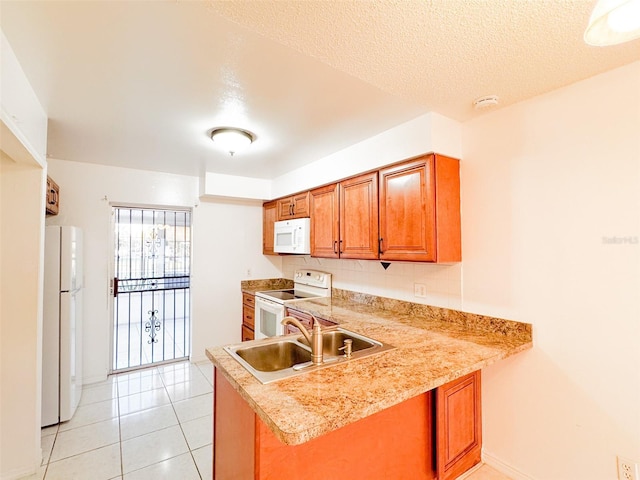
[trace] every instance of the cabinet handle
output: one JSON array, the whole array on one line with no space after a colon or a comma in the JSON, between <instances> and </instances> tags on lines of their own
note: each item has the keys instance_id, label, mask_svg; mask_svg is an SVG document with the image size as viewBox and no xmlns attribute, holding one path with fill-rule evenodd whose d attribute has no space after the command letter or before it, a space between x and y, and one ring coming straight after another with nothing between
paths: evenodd
<instances>
[{"instance_id":1,"label":"cabinet handle","mask_svg":"<svg viewBox=\"0 0 640 480\"><path fill-rule=\"evenodd\" d=\"M383 247L382 249L383 242L383 238L379 238L379 253L383 253Z\"/></svg>"},{"instance_id":2,"label":"cabinet handle","mask_svg":"<svg viewBox=\"0 0 640 480\"><path fill-rule=\"evenodd\" d=\"M337 240L335 241L334 242L333 252L336 254L338 253L337 248L337 242L338 244Z\"/></svg>"},{"instance_id":3,"label":"cabinet handle","mask_svg":"<svg viewBox=\"0 0 640 480\"><path fill-rule=\"evenodd\" d=\"M289 214L292 215L294 215L294 205L292 204L290 204L289 210Z\"/></svg>"},{"instance_id":4,"label":"cabinet handle","mask_svg":"<svg viewBox=\"0 0 640 480\"><path fill-rule=\"evenodd\" d=\"M340 246L339 251L339 253L343 253L344 252L342 248L343 241L342 238L339 242Z\"/></svg>"}]
</instances>

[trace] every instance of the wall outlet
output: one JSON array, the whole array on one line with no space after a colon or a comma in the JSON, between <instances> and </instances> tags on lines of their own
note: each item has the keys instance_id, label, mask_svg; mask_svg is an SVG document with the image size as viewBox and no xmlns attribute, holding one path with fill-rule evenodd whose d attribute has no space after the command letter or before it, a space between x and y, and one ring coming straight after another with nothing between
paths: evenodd
<instances>
[{"instance_id":1,"label":"wall outlet","mask_svg":"<svg viewBox=\"0 0 640 480\"><path fill-rule=\"evenodd\" d=\"M621 480L640 480L638 464L628 459L619 456L617 457L618 463L618 478Z\"/></svg>"},{"instance_id":2,"label":"wall outlet","mask_svg":"<svg viewBox=\"0 0 640 480\"><path fill-rule=\"evenodd\" d=\"M427 294L426 287L424 284L416 283L414 285L414 296L417 297L422 298L426 298Z\"/></svg>"}]
</instances>

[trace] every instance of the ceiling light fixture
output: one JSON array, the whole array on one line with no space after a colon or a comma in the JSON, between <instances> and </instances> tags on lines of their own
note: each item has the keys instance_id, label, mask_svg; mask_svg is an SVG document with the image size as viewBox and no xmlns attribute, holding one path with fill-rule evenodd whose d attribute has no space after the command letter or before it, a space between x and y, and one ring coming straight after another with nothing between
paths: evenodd
<instances>
[{"instance_id":1,"label":"ceiling light fixture","mask_svg":"<svg viewBox=\"0 0 640 480\"><path fill-rule=\"evenodd\" d=\"M221 127L212 129L210 136L214 143L224 150L229 152L232 157L236 152L245 148L253 142L256 138L255 134L243 129L232 127Z\"/></svg>"},{"instance_id":2,"label":"ceiling light fixture","mask_svg":"<svg viewBox=\"0 0 640 480\"><path fill-rule=\"evenodd\" d=\"M640 0L599 0L595 6L584 34L584 39L587 44L595 46L607 46L621 43L635 39L640 37Z\"/></svg>"}]
</instances>

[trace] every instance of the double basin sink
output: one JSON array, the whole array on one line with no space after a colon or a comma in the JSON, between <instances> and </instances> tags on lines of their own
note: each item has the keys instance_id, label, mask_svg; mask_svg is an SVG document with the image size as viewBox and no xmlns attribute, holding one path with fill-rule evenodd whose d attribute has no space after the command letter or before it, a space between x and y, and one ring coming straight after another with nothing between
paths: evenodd
<instances>
[{"instance_id":1,"label":"double basin sink","mask_svg":"<svg viewBox=\"0 0 640 480\"><path fill-rule=\"evenodd\" d=\"M311 361L311 348L304 336L295 334L279 337L273 337L252 345L245 343L223 347L228 353L263 384L306 373L342 363L348 361L352 361L395 348L391 346L340 327L332 327L323 331L323 365L314 365ZM351 340L351 354L348 359L343 352L344 340Z\"/></svg>"}]
</instances>

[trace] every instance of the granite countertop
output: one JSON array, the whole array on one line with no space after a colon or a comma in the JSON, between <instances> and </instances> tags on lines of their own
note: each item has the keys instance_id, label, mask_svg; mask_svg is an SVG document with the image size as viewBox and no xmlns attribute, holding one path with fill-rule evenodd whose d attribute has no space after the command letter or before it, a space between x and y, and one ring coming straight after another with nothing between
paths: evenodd
<instances>
[{"instance_id":1,"label":"granite countertop","mask_svg":"<svg viewBox=\"0 0 640 480\"><path fill-rule=\"evenodd\" d=\"M275 278L271 279L247 280L241 281L241 292L255 295L256 292L263 291L276 290L289 289L293 288L294 284L293 280L282 278Z\"/></svg>"},{"instance_id":2,"label":"granite countertop","mask_svg":"<svg viewBox=\"0 0 640 480\"><path fill-rule=\"evenodd\" d=\"M282 442L291 445L300 444L378 412L519 352L532 348L532 328L529 324L334 289L333 297L296 302L288 306L334 322L347 329L397 347L392 350L263 385L220 347L206 349L207 355L217 368Z\"/></svg>"}]
</instances>

